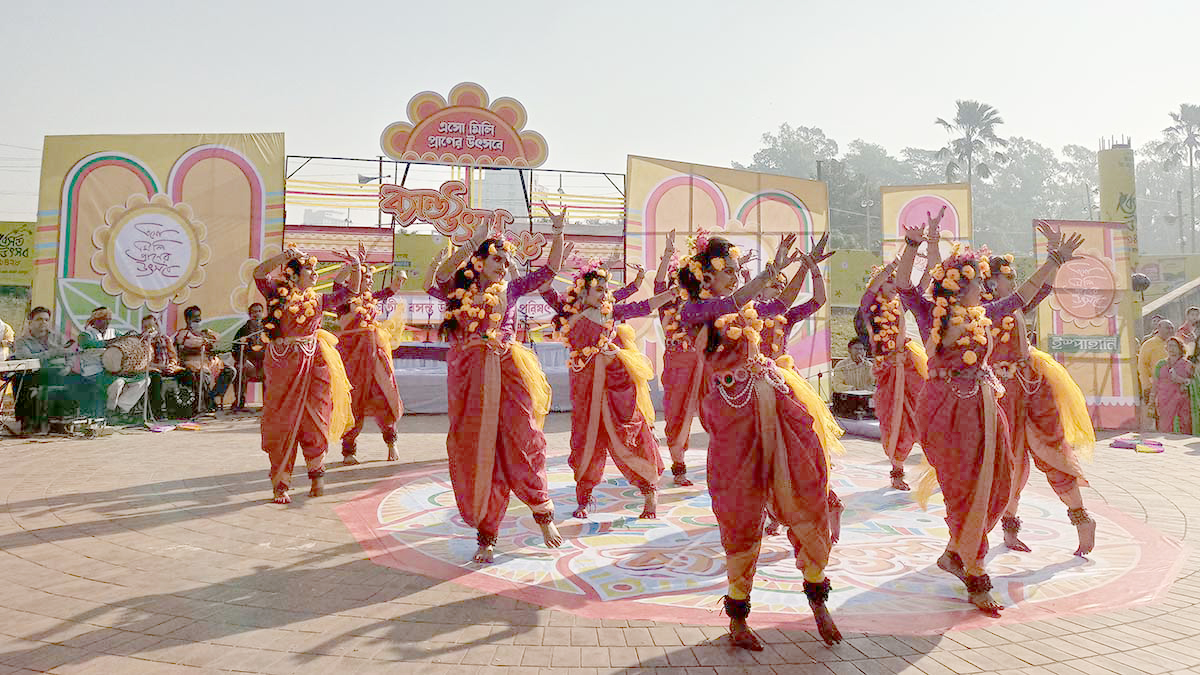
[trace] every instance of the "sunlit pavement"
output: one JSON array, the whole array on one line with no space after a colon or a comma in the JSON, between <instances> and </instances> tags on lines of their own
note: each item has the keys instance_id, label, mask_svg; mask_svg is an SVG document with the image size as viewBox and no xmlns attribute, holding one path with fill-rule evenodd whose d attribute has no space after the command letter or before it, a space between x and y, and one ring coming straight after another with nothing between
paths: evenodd
<instances>
[{"instance_id":1,"label":"sunlit pavement","mask_svg":"<svg viewBox=\"0 0 1200 675\"><path fill-rule=\"evenodd\" d=\"M303 469L296 472L291 506L272 505L255 417L219 418L198 431L120 433L92 440L50 439L0 441L5 468L0 480L5 512L0 527L0 672L172 673L176 672L351 673L727 673L1133 673L1200 672L1200 581L1188 515L1200 518L1200 440L1169 439L1161 455L1098 447L1085 497L1093 504L1103 503L1185 544L1185 558L1177 581L1158 601L1124 609L922 636L847 633L845 643L830 650L807 631L761 630L767 649L756 654L729 648L720 626L582 617L373 563L334 509L405 469L444 466L445 416L408 416L401 421L400 463L387 463L378 433L363 433L358 466L342 467L335 448L324 498L309 499ZM552 454L566 454L569 416L553 415L546 424ZM848 461L882 461L878 443L850 440ZM1044 480L1035 472L1028 489L1049 494Z\"/></svg>"}]
</instances>

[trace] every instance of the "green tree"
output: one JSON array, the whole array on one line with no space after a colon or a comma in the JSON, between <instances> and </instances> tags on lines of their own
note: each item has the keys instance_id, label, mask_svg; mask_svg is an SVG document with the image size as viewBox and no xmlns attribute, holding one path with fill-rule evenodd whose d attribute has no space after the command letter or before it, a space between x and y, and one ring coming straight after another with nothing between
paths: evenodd
<instances>
[{"instance_id":1,"label":"green tree","mask_svg":"<svg viewBox=\"0 0 1200 675\"><path fill-rule=\"evenodd\" d=\"M946 163L940 156L940 150L929 150L912 147L905 147L901 153L902 160L911 177L911 183L920 185L941 183L946 180Z\"/></svg>"},{"instance_id":2,"label":"green tree","mask_svg":"<svg viewBox=\"0 0 1200 675\"><path fill-rule=\"evenodd\" d=\"M817 162L831 160L837 157L839 150L837 142L827 137L820 128L800 126L795 127L783 122L780 127L778 133L763 133L762 138L763 147L753 155L753 160L748 166L734 162L732 167L809 179L817 178Z\"/></svg>"},{"instance_id":3,"label":"green tree","mask_svg":"<svg viewBox=\"0 0 1200 675\"><path fill-rule=\"evenodd\" d=\"M953 180L965 167L967 183L973 187L975 175L984 180L990 176L995 165L1005 163L1006 157L1001 149L1007 147L1007 141L996 134L996 127L1004 123L997 110L990 105L971 100L957 100L956 113L951 123L939 117L934 122L944 128L951 137L948 143L940 152L940 156L946 163L946 180Z\"/></svg>"},{"instance_id":4,"label":"green tree","mask_svg":"<svg viewBox=\"0 0 1200 675\"><path fill-rule=\"evenodd\" d=\"M1061 187L1065 194L1063 200L1068 206L1064 217L1094 220L1099 217L1095 207L1095 195L1100 185L1100 169L1096 159L1096 151L1087 149L1081 145L1067 145L1062 148L1061 177ZM1078 204L1078 209L1072 207Z\"/></svg>"},{"instance_id":5,"label":"green tree","mask_svg":"<svg viewBox=\"0 0 1200 675\"><path fill-rule=\"evenodd\" d=\"M1033 219L1078 217L1068 211L1067 193L1063 189L1063 168L1054 150L1029 139L1012 137L1008 146L1010 161L996 168L987 183L981 183L974 192L974 241L980 245L986 244L993 250L1002 253L1013 252L1019 255L1028 255L1033 244Z\"/></svg>"},{"instance_id":6,"label":"green tree","mask_svg":"<svg viewBox=\"0 0 1200 675\"><path fill-rule=\"evenodd\" d=\"M1192 252L1196 252L1195 175L1195 164L1200 161L1200 105L1181 103L1179 111L1168 113L1173 125L1163 129L1164 140L1160 144L1158 150L1164 159L1164 166L1167 170L1186 165L1188 169L1188 190L1190 227L1188 229Z\"/></svg>"}]
</instances>

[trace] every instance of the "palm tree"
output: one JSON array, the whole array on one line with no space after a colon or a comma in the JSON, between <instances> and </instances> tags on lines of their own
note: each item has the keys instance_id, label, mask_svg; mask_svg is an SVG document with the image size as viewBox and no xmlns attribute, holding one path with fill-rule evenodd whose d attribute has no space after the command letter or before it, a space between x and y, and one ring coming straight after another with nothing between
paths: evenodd
<instances>
[{"instance_id":1,"label":"palm tree","mask_svg":"<svg viewBox=\"0 0 1200 675\"><path fill-rule=\"evenodd\" d=\"M1182 166L1185 162L1188 168L1189 182L1190 223L1189 232L1192 243L1192 253L1196 252L1195 226L1196 222L1195 205L1195 164L1200 161L1200 105L1181 103L1179 111L1168 113L1173 124L1163 130L1165 140L1157 147L1164 157L1163 168L1169 171Z\"/></svg>"},{"instance_id":2,"label":"palm tree","mask_svg":"<svg viewBox=\"0 0 1200 675\"><path fill-rule=\"evenodd\" d=\"M972 188L975 175L985 180L991 175L992 169L988 162L1004 163L1007 158L1000 149L1006 148L1008 141L996 135L996 127L1004 123L997 110L990 105L971 100L957 100L956 113L951 123L939 117L934 121L952 135L949 143L939 151L938 158L946 163L946 179L952 181L965 164L967 182Z\"/></svg>"}]
</instances>

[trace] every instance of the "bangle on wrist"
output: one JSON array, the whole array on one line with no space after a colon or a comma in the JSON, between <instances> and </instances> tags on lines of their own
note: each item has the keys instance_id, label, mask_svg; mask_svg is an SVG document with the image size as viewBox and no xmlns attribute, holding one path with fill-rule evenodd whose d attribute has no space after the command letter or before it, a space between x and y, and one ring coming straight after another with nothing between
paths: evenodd
<instances>
[{"instance_id":1,"label":"bangle on wrist","mask_svg":"<svg viewBox=\"0 0 1200 675\"><path fill-rule=\"evenodd\" d=\"M909 238L906 234L905 239L906 244L915 247L919 247L922 241L918 239L916 240Z\"/></svg>"}]
</instances>

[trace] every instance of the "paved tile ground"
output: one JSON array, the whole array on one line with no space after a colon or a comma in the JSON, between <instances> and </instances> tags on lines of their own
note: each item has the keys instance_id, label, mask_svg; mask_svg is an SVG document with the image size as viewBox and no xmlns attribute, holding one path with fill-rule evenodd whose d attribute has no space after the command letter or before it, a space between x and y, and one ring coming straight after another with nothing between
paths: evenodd
<instances>
[{"instance_id":1,"label":"paved tile ground","mask_svg":"<svg viewBox=\"0 0 1200 675\"><path fill-rule=\"evenodd\" d=\"M830 675L992 673L1121 674L1200 673L1200 574L1192 551L1168 597L1155 604L1125 610L923 637L849 633L845 644L828 650L810 632L762 631L769 648L756 654L730 649L720 628L625 620L590 620L371 564L332 509L395 471L377 434L364 437L359 456L371 462L330 470L326 497L311 500L299 488L290 507L273 506L254 418L209 422L203 431L120 434L93 440L49 439L0 441L5 470L0 481L0 675L13 672L96 673L454 673L639 673L705 675L747 672ZM1200 440L1174 439L1159 456L1098 448L1087 499L1103 501L1191 546L1200 534L1188 526L1200 515ZM445 416L409 416L402 421L401 465L444 462ZM546 422L552 453L566 453L569 417L555 414ZM881 452L877 444L851 440L850 453L874 458ZM308 483L297 471L297 488Z\"/></svg>"}]
</instances>

